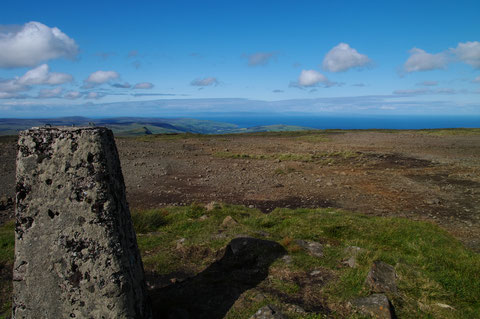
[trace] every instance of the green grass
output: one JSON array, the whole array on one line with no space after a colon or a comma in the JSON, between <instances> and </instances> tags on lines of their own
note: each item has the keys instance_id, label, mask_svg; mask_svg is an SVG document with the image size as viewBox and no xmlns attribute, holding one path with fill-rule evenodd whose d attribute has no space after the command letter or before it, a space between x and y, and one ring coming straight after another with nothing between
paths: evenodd
<instances>
[{"instance_id":1,"label":"green grass","mask_svg":"<svg viewBox=\"0 0 480 319\"><path fill-rule=\"evenodd\" d=\"M0 226L0 264L6 265L7 264L13 264L14 258L14 247L15 243L14 234L14 228L15 224L14 221L10 221Z\"/></svg>"},{"instance_id":2,"label":"green grass","mask_svg":"<svg viewBox=\"0 0 480 319\"><path fill-rule=\"evenodd\" d=\"M445 231L434 224L398 218L369 217L359 214L332 209L277 209L269 214L264 214L257 210L239 206L221 204L208 211L201 205L196 204L185 207L170 207L153 210L132 212L132 216L145 269L163 275L180 272L194 274L205 268L217 258L216 253L238 234L276 241L282 244L293 260L289 265L278 259L270 267L270 276L259 285L268 290L302 297L306 291L286 274L307 274L316 269L332 274L332 279L324 285L315 288L328 303L336 317L361 318L346 311L344 306L350 299L370 294L364 284L367 273L373 261L379 259L394 266L398 275L397 282L399 294L388 294L399 318L480 318L480 255L471 252ZM260 307L268 303L282 304L281 298L274 293L267 293L264 301L245 302L240 308L233 307L225 318L248 318ZM0 226L1 263L13 263L13 222ZM324 258L317 258L309 255L295 243L295 239L319 241L324 247ZM358 267L354 269L340 265L347 246L359 246L365 250L358 257ZM221 224L225 216L231 216L239 223L222 230ZM322 318L321 314L305 316L291 314L289 318ZM451 305L455 310L441 308L437 303ZM249 300L252 291L245 291L244 299ZM1 308L7 309L8 303Z\"/></svg>"},{"instance_id":3,"label":"green grass","mask_svg":"<svg viewBox=\"0 0 480 319\"><path fill-rule=\"evenodd\" d=\"M14 261L14 246L15 242L14 235L14 221L10 221L0 226L0 270L4 273L9 271ZM0 279L0 318L5 318L10 315L11 309L11 305L12 283L4 280L3 275Z\"/></svg>"},{"instance_id":4,"label":"green grass","mask_svg":"<svg viewBox=\"0 0 480 319\"><path fill-rule=\"evenodd\" d=\"M467 135L480 135L480 128L454 128L450 129L429 129L414 131L415 132L426 135L441 136L446 136Z\"/></svg>"},{"instance_id":5,"label":"green grass","mask_svg":"<svg viewBox=\"0 0 480 319\"><path fill-rule=\"evenodd\" d=\"M185 238L185 246L198 249L207 247L212 253L224 246L237 234L257 236L260 231L269 234L267 239L282 243L292 257L293 263L287 266L280 260L271 265L272 273L270 288L289 294L298 293L298 285L283 278L275 278L275 273L286 266L291 271L309 272L315 269L326 269L335 273L337 278L324 286L322 292L333 305L341 305L356 297L370 294L363 284L373 260L380 259L395 266L399 277L397 281L400 291L399 295L389 295L400 318L475 318L480 310L480 279L478 273L480 266L480 256L468 250L443 230L433 224L396 218L367 217L362 215L329 209L278 209L267 215L256 210L238 206L224 205L209 212L200 211L209 218L202 221L191 214L192 207L177 207L167 208L166 224L158 228L159 235L139 236L139 243L144 259L146 268L164 273L182 271L195 272L214 260L211 256L207 257L208 262L202 262L202 258L192 255L190 262L177 255L176 244L179 238ZM313 240L325 243L325 258L317 258L310 256L293 243L293 239ZM359 268L338 267L344 255L344 248L352 245L366 249L358 258ZM228 214L240 223L232 229L227 229L222 237L217 236L222 220ZM240 316L237 310L232 310L226 318L248 318L248 315ZM437 307L437 303L448 304L457 310L450 310ZM194 269L197 262L203 266ZM273 301L281 302L272 295ZM197 205L195 210L201 210Z\"/></svg>"}]
</instances>

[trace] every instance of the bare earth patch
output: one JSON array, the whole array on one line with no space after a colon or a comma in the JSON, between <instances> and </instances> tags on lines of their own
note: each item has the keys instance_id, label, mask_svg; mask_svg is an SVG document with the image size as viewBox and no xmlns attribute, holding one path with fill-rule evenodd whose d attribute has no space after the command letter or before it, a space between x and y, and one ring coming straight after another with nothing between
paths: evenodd
<instances>
[{"instance_id":1,"label":"bare earth patch","mask_svg":"<svg viewBox=\"0 0 480 319\"><path fill-rule=\"evenodd\" d=\"M365 131L341 131L333 133L321 133L283 134L275 133L208 136L183 138L179 137L118 138L117 142L127 189L127 197L132 209L151 208L166 205L186 205L194 202L207 203L212 201L251 205L267 213L278 207L337 207L378 216L398 216L418 220L426 220L439 224L475 251L480 251L480 134L438 135L409 131L401 131L393 133ZM14 191L15 139L2 138L0 156L1 177L0 196L13 197ZM12 215L13 209L0 211L3 221Z\"/></svg>"}]
</instances>

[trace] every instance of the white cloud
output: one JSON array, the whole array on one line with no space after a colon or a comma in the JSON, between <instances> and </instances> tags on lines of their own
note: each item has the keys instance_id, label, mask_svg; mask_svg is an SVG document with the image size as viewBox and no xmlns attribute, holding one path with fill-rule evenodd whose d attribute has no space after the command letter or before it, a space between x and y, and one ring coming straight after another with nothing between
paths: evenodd
<instances>
[{"instance_id":1,"label":"white cloud","mask_svg":"<svg viewBox=\"0 0 480 319\"><path fill-rule=\"evenodd\" d=\"M76 56L78 52L78 47L74 40L69 37L56 27L51 28L39 22L28 22L23 26L5 31L0 33L0 68L30 67L39 64L40 62L63 57L72 58Z\"/></svg>"},{"instance_id":2,"label":"white cloud","mask_svg":"<svg viewBox=\"0 0 480 319\"><path fill-rule=\"evenodd\" d=\"M105 94L97 92L90 92L84 97L87 99L99 99L105 96Z\"/></svg>"},{"instance_id":3,"label":"white cloud","mask_svg":"<svg viewBox=\"0 0 480 319\"><path fill-rule=\"evenodd\" d=\"M404 67L404 71L409 73L419 71L426 71L445 68L448 62L447 57L445 53L431 54L421 49L417 48L413 48L408 52L411 54L407 61L405 62Z\"/></svg>"},{"instance_id":4,"label":"white cloud","mask_svg":"<svg viewBox=\"0 0 480 319\"><path fill-rule=\"evenodd\" d=\"M416 95L427 94L431 92L429 89L407 89L405 90L396 90L393 92L394 94L403 95Z\"/></svg>"},{"instance_id":5,"label":"white cloud","mask_svg":"<svg viewBox=\"0 0 480 319\"><path fill-rule=\"evenodd\" d=\"M397 95L415 95L434 94L454 94L458 93L455 89L451 88L441 88L433 90L431 89L423 88L421 89L415 89L399 90L395 90L393 93Z\"/></svg>"},{"instance_id":6,"label":"white cloud","mask_svg":"<svg viewBox=\"0 0 480 319\"><path fill-rule=\"evenodd\" d=\"M74 79L70 74L62 73L50 73L49 68L47 64L43 64L27 72L21 77L18 79L18 83L22 85L57 85L66 83L70 82Z\"/></svg>"},{"instance_id":7,"label":"white cloud","mask_svg":"<svg viewBox=\"0 0 480 319\"><path fill-rule=\"evenodd\" d=\"M480 68L480 42L476 41L471 42L459 43L455 49L450 50L456 55L459 60L472 66L475 68Z\"/></svg>"},{"instance_id":8,"label":"white cloud","mask_svg":"<svg viewBox=\"0 0 480 319\"><path fill-rule=\"evenodd\" d=\"M77 91L70 91L65 93L64 98L71 99L76 99L81 97L82 95L82 93Z\"/></svg>"},{"instance_id":9,"label":"white cloud","mask_svg":"<svg viewBox=\"0 0 480 319\"><path fill-rule=\"evenodd\" d=\"M132 88L135 89L151 89L155 86L151 83L147 82L141 82L143 83L138 83Z\"/></svg>"},{"instance_id":10,"label":"white cloud","mask_svg":"<svg viewBox=\"0 0 480 319\"><path fill-rule=\"evenodd\" d=\"M455 94L458 92L455 89L451 88L442 88L435 90L434 93L441 94Z\"/></svg>"},{"instance_id":11,"label":"white cloud","mask_svg":"<svg viewBox=\"0 0 480 319\"><path fill-rule=\"evenodd\" d=\"M422 86L436 86L438 85L438 81L424 81L419 83L418 83L415 85Z\"/></svg>"},{"instance_id":12,"label":"white cloud","mask_svg":"<svg viewBox=\"0 0 480 319\"><path fill-rule=\"evenodd\" d=\"M298 79L298 86L305 87L310 87L318 85L316 84L322 83L326 85L329 83L328 79L323 75L320 73L314 70L302 70L300 75Z\"/></svg>"},{"instance_id":13,"label":"white cloud","mask_svg":"<svg viewBox=\"0 0 480 319\"><path fill-rule=\"evenodd\" d=\"M0 92L7 93L11 93L24 91L28 89L29 88L24 85L20 84L16 79L7 79L9 80L4 80L0 81Z\"/></svg>"},{"instance_id":14,"label":"white cloud","mask_svg":"<svg viewBox=\"0 0 480 319\"><path fill-rule=\"evenodd\" d=\"M207 78L200 79L196 79L191 82L191 85L194 86L202 86L218 85L218 80L214 77L205 77Z\"/></svg>"},{"instance_id":15,"label":"white cloud","mask_svg":"<svg viewBox=\"0 0 480 319\"><path fill-rule=\"evenodd\" d=\"M2 92L0 92L0 99L9 99L14 98L18 96L16 93Z\"/></svg>"},{"instance_id":16,"label":"white cloud","mask_svg":"<svg viewBox=\"0 0 480 319\"><path fill-rule=\"evenodd\" d=\"M121 76L116 72L114 71L106 71L100 70L90 74L88 78L85 81L86 85L84 86L89 87L91 87L105 83L118 78Z\"/></svg>"},{"instance_id":17,"label":"white cloud","mask_svg":"<svg viewBox=\"0 0 480 319\"><path fill-rule=\"evenodd\" d=\"M271 58L272 58L277 54L274 52L259 52L252 54L248 55L244 55L248 60L248 65L251 66L265 65L269 62Z\"/></svg>"},{"instance_id":18,"label":"white cloud","mask_svg":"<svg viewBox=\"0 0 480 319\"><path fill-rule=\"evenodd\" d=\"M51 89L44 89L40 90L39 95L38 93L38 98L51 98L60 97L60 96L63 91L63 89L59 87Z\"/></svg>"},{"instance_id":19,"label":"white cloud","mask_svg":"<svg viewBox=\"0 0 480 319\"><path fill-rule=\"evenodd\" d=\"M355 49L350 47L348 43L340 43L333 48L325 55L322 66L325 70L333 72L340 72L345 71L351 68L361 67L366 66L371 63L371 60L365 55L358 53Z\"/></svg>"}]
</instances>

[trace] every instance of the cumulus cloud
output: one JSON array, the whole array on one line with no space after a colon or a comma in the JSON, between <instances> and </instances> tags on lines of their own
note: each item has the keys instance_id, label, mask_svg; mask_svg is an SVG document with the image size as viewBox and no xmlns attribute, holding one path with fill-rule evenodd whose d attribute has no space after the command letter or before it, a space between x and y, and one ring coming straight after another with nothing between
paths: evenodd
<instances>
[{"instance_id":1,"label":"cumulus cloud","mask_svg":"<svg viewBox=\"0 0 480 319\"><path fill-rule=\"evenodd\" d=\"M77 99L81 97L82 95L82 93L77 91L69 91L65 93L64 98L70 99L74 100L72 99Z\"/></svg>"},{"instance_id":2,"label":"cumulus cloud","mask_svg":"<svg viewBox=\"0 0 480 319\"><path fill-rule=\"evenodd\" d=\"M120 76L117 72L113 71L104 71L100 70L90 74L88 78L85 81L85 87L94 87L92 86L100 85L115 79L119 78Z\"/></svg>"},{"instance_id":3,"label":"cumulus cloud","mask_svg":"<svg viewBox=\"0 0 480 319\"><path fill-rule=\"evenodd\" d=\"M405 72L429 71L430 70L440 69L444 69L448 63L448 59L445 53L431 54L421 49L417 48L414 48L409 51L410 55L408 59L405 63L403 68Z\"/></svg>"},{"instance_id":4,"label":"cumulus cloud","mask_svg":"<svg viewBox=\"0 0 480 319\"><path fill-rule=\"evenodd\" d=\"M143 83L138 83L132 88L135 89L151 89L155 86L151 83L147 82L141 82Z\"/></svg>"},{"instance_id":5,"label":"cumulus cloud","mask_svg":"<svg viewBox=\"0 0 480 319\"><path fill-rule=\"evenodd\" d=\"M259 52L251 54L243 56L247 58L249 67L250 66L254 66L265 65L277 54L274 52Z\"/></svg>"},{"instance_id":6,"label":"cumulus cloud","mask_svg":"<svg viewBox=\"0 0 480 319\"><path fill-rule=\"evenodd\" d=\"M422 86L436 86L438 85L438 81L424 81L419 83L418 83L415 85Z\"/></svg>"},{"instance_id":7,"label":"cumulus cloud","mask_svg":"<svg viewBox=\"0 0 480 319\"><path fill-rule=\"evenodd\" d=\"M18 92L26 91L30 90L32 85L58 85L70 82L74 79L71 75L64 73L57 73L49 72L49 66L44 64L28 71L22 77L16 77L12 79L0 80L0 92L3 98L19 98ZM44 94L48 96L48 90L44 90Z\"/></svg>"},{"instance_id":8,"label":"cumulus cloud","mask_svg":"<svg viewBox=\"0 0 480 319\"><path fill-rule=\"evenodd\" d=\"M57 73L49 72L49 67L47 64L43 64L25 73L23 76L18 79L18 83L22 85L57 85L62 84L73 81L73 77L69 74L63 73Z\"/></svg>"},{"instance_id":9,"label":"cumulus cloud","mask_svg":"<svg viewBox=\"0 0 480 319\"><path fill-rule=\"evenodd\" d=\"M372 62L366 55L358 53L355 49L350 47L348 43L340 43L333 48L325 55L322 66L325 70L333 72L341 72L353 68L363 67L368 65Z\"/></svg>"},{"instance_id":10,"label":"cumulus cloud","mask_svg":"<svg viewBox=\"0 0 480 319\"><path fill-rule=\"evenodd\" d=\"M475 68L480 68L480 42L476 41L471 42L459 43L455 49L450 50L456 55L459 60L472 66Z\"/></svg>"},{"instance_id":11,"label":"cumulus cloud","mask_svg":"<svg viewBox=\"0 0 480 319\"><path fill-rule=\"evenodd\" d=\"M7 80L0 80L0 92L5 93L13 93L27 90L29 88L28 87L24 85L19 83L16 79L9 79Z\"/></svg>"},{"instance_id":12,"label":"cumulus cloud","mask_svg":"<svg viewBox=\"0 0 480 319\"><path fill-rule=\"evenodd\" d=\"M198 86L203 87L213 85L217 86L219 82L218 81L215 77L208 77L201 79L197 79L193 80L190 84L193 86Z\"/></svg>"},{"instance_id":13,"label":"cumulus cloud","mask_svg":"<svg viewBox=\"0 0 480 319\"><path fill-rule=\"evenodd\" d=\"M290 86L299 87L313 87L322 84L327 87L332 85L330 84L333 84L322 74L314 70L302 70L298 78L297 82L291 84Z\"/></svg>"},{"instance_id":14,"label":"cumulus cloud","mask_svg":"<svg viewBox=\"0 0 480 319\"><path fill-rule=\"evenodd\" d=\"M119 88L129 88L132 86L127 82L123 83L116 83L112 84L112 87Z\"/></svg>"},{"instance_id":15,"label":"cumulus cloud","mask_svg":"<svg viewBox=\"0 0 480 319\"><path fill-rule=\"evenodd\" d=\"M17 28L2 28L0 34L0 68L30 67L34 66L44 61L65 57L66 58L74 58L78 52L78 47L74 40L68 36L59 29L55 27L51 28L39 22L29 22L22 26Z\"/></svg>"},{"instance_id":16,"label":"cumulus cloud","mask_svg":"<svg viewBox=\"0 0 480 319\"><path fill-rule=\"evenodd\" d=\"M38 93L38 98L56 98L61 97L61 93L63 92L63 89L59 87L51 89L44 89L40 90L39 95Z\"/></svg>"}]
</instances>

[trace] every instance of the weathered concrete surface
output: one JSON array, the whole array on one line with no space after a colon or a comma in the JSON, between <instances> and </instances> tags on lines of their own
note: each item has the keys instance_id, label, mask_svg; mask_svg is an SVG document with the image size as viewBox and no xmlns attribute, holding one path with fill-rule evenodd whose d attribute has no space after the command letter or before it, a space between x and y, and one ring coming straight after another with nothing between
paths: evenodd
<instances>
[{"instance_id":1,"label":"weathered concrete surface","mask_svg":"<svg viewBox=\"0 0 480 319\"><path fill-rule=\"evenodd\" d=\"M105 128L34 128L20 133L18 142L16 200L16 240L15 249L13 318L150 318L151 314L145 287L143 269L125 195L125 188L119 160L112 132Z\"/></svg>"}]
</instances>

